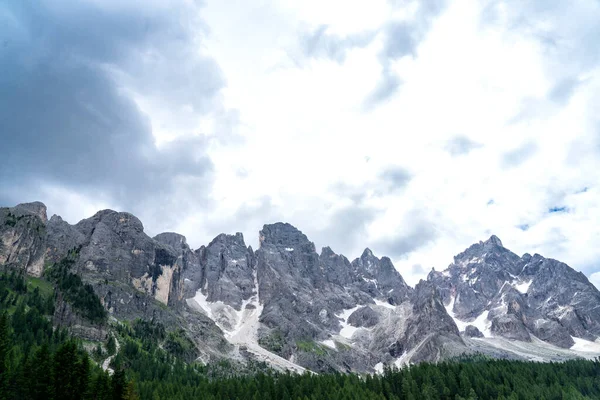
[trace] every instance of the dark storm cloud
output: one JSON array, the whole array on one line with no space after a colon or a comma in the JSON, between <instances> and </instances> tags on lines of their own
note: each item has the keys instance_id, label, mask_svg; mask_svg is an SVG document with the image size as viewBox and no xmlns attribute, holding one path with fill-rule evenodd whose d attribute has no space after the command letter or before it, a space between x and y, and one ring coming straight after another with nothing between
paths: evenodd
<instances>
[{"instance_id":1,"label":"dark storm cloud","mask_svg":"<svg viewBox=\"0 0 600 400\"><path fill-rule=\"evenodd\" d=\"M304 56L316 58L328 58L336 61L340 63L344 61L348 51L354 48L361 48L367 46L375 38L376 32L363 32L346 36L341 36L329 33L327 25L321 25L312 31L302 33L300 36L300 45Z\"/></svg>"},{"instance_id":2,"label":"dark storm cloud","mask_svg":"<svg viewBox=\"0 0 600 400\"><path fill-rule=\"evenodd\" d=\"M536 153L539 147L533 142L527 142L521 146L503 154L501 162L504 167L515 167L520 165L526 161Z\"/></svg>"},{"instance_id":3,"label":"dark storm cloud","mask_svg":"<svg viewBox=\"0 0 600 400\"><path fill-rule=\"evenodd\" d=\"M458 156L467 154L476 149L482 146L480 143L475 142L464 136L455 136L446 143L445 148L452 156Z\"/></svg>"},{"instance_id":4,"label":"dark storm cloud","mask_svg":"<svg viewBox=\"0 0 600 400\"><path fill-rule=\"evenodd\" d=\"M17 193L19 188L31 187L40 182L90 194L103 193L121 207L132 209L151 201L161 202L161 195L171 195L178 181L187 179L198 202L203 200L211 183L212 163L206 152L208 141L202 137L189 137L174 141L160 148L156 148L150 122L133 101L132 92L150 98L158 98L176 108L187 107L198 113L213 112L215 99L224 82L218 67L212 59L197 55L196 32L189 29L191 23L201 24L190 17L193 13L177 7L157 9L148 3L118 7L112 2L94 4L84 1L68 3L54 2L12 1L0 5L0 43L4 43L0 55L0 139L5 150L0 158L0 184L3 199L10 196L6 192Z\"/></svg>"}]
</instances>

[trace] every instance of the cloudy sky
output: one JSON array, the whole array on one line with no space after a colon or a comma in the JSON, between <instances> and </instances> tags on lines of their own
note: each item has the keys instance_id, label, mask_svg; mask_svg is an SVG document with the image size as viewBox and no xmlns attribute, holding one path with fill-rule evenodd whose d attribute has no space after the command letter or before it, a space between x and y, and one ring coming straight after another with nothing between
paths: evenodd
<instances>
[{"instance_id":1,"label":"cloudy sky","mask_svg":"<svg viewBox=\"0 0 600 400\"><path fill-rule=\"evenodd\" d=\"M106 207L138 215L151 235L167 230L184 233L194 249L220 233L242 231L248 244L258 246L258 231L266 222L287 221L301 229L319 248L327 245L353 259L367 246L378 255L389 255L410 284L422 277L433 267L444 269L465 247L496 233L512 251L537 253L564 261L600 283L600 0L420 0L260 0L152 1L146 0L7 0L0 5L0 205L39 200L72 224Z\"/></svg>"}]
</instances>

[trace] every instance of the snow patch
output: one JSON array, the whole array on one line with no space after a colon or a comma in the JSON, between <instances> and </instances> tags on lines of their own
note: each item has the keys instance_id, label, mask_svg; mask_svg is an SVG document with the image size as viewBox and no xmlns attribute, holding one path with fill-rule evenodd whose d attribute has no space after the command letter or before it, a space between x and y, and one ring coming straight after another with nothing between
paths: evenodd
<instances>
[{"instance_id":1,"label":"snow patch","mask_svg":"<svg viewBox=\"0 0 600 400\"><path fill-rule=\"evenodd\" d=\"M372 279L366 278L364 276L360 277L366 282L374 284L378 289L378 283L376 279Z\"/></svg>"},{"instance_id":2,"label":"snow patch","mask_svg":"<svg viewBox=\"0 0 600 400\"><path fill-rule=\"evenodd\" d=\"M289 252L294 251L294 248L285 248L285 250Z\"/></svg>"},{"instance_id":3,"label":"snow patch","mask_svg":"<svg viewBox=\"0 0 600 400\"><path fill-rule=\"evenodd\" d=\"M461 332L465 330L467 325L469 325L469 324L457 318L453 310L456 299L456 296L453 296L449 304L444 306L447 312L451 317L454 321L458 328Z\"/></svg>"},{"instance_id":4,"label":"snow patch","mask_svg":"<svg viewBox=\"0 0 600 400\"><path fill-rule=\"evenodd\" d=\"M334 341L330 339L329 340L325 340L321 342L323 344L335 350L336 349L336 345Z\"/></svg>"},{"instance_id":5,"label":"snow patch","mask_svg":"<svg viewBox=\"0 0 600 400\"><path fill-rule=\"evenodd\" d=\"M572 350L589 353L600 353L600 341L591 341L580 338L575 337L571 336L575 343L570 349Z\"/></svg>"},{"instance_id":6,"label":"snow patch","mask_svg":"<svg viewBox=\"0 0 600 400\"><path fill-rule=\"evenodd\" d=\"M562 319L565 315L573 310L573 307L571 306L558 306L554 311L553 309L552 314L557 317L557 318Z\"/></svg>"},{"instance_id":7,"label":"snow patch","mask_svg":"<svg viewBox=\"0 0 600 400\"><path fill-rule=\"evenodd\" d=\"M383 374L384 370L384 367L382 362L378 362L374 367L374 370L379 374Z\"/></svg>"},{"instance_id":8,"label":"snow patch","mask_svg":"<svg viewBox=\"0 0 600 400\"><path fill-rule=\"evenodd\" d=\"M523 294L527 293L530 286L532 282L532 280L529 280L513 286L516 290Z\"/></svg>"},{"instance_id":9,"label":"snow patch","mask_svg":"<svg viewBox=\"0 0 600 400\"><path fill-rule=\"evenodd\" d=\"M491 321L488 320L489 311L484 311L473 321L470 324L478 328L480 332L485 336L483 337L490 337L492 336L491 329Z\"/></svg>"},{"instance_id":10,"label":"snow patch","mask_svg":"<svg viewBox=\"0 0 600 400\"><path fill-rule=\"evenodd\" d=\"M491 321L488 320L489 311L485 311L483 312L471 322L458 319L453 310L456 298L456 296L453 296L449 304L445 306L447 313L452 317L460 332L464 332L468 325L472 325L478 328L485 337L491 337Z\"/></svg>"},{"instance_id":11,"label":"snow patch","mask_svg":"<svg viewBox=\"0 0 600 400\"><path fill-rule=\"evenodd\" d=\"M571 349L564 349L543 341L532 335L531 342L524 342L506 339L501 337L483 338L466 338L464 339L471 348L474 344L476 350L485 352L485 348L490 347L504 351L532 361L544 362L565 360L575 357L581 357L589 359L593 359L600 354L600 343L596 342L591 342L586 340L573 337L575 344Z\"/></svg>"},{"instance_id":12,"label":"snow patch","mask_svg":"<svg viewBox=\"0 0 600 400\"><path fill-rule=\"evenodd\" d=\"M350 315L361 307L365 307L362 305L358 305L355 307L350 309L346 309L340 313L335 316L341 319L340 324L342 325L342 329L340 331L339 335L347 339L351 339L354 333L359 329L351 325L347 322Z\"/></svg>"}]
</instances>

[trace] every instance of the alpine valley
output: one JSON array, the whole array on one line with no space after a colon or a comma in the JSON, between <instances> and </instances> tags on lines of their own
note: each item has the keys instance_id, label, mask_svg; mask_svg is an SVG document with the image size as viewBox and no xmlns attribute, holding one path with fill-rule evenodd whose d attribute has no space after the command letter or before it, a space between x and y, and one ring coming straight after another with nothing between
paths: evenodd
<instances>
[{"instance_id":1,"label":"alpine valley","mask_svg":"<svg viewBox=\"0 0 600 400\"><path fill-rule=\"evenodd\" d=\"M286 223L265 224L259 234L260 247L255 250L245 244L242 234L220 234L205 246L191 250L183 235L165 232L152 238L146 235L139 219L128 213L104 210L72 226L56 214L47 220L45 204L35 202L0 209L0 263L7 272L16 271L58 284L66 276L77 276L99 300L102 309L91 312L67 292L57 296L52 322L87 342L105 342L121 325L137 321L160 322L170 332L179 332L185 360L207 363L225 359L243 364L259 360L278 370L325 372L381 372L385 366L399 366L475 354L518 360L559 361L574 358L593 358L600 355L600 293L584 275L563 263L537 254L518 255L505 248L496 235L465 250L443 271L433 270L413 288L406 283L389 258L377 256L367 249L353 261L325 246L319 253L312 242L298 229Z\"/></svg>"}]
</instances>

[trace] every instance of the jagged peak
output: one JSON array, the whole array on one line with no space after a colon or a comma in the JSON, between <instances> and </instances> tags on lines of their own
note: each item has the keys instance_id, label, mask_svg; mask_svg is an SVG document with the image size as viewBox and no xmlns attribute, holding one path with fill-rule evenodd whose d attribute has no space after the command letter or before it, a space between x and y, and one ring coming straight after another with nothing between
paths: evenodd
<instances>
[{"instance_id":1,"label":"jagged peak","mask_svg":"<svg viewBox=\"0 0 600 400\"><path fill-rule=\"evenodd\" d=\"M277 246L284 246L293 247L296 245L311 243L305 234L291 224L282 222L277 222L272 224L265 224L259 234L259 243L262 248L262 244L271 244Z\"/></svg>"},{"instance_id":2,"label":"jagged peak","mask_svg":"<svg viewBox=\"0 0 600 400\"><path fill-rule=\"evenodd\" d=\"M361 259L366 258L376 258L371 249L367 247L363 252L361 256Z\"/></svg>"},{"instance_id":3,"label":"jagged peak","mask_svg":"<svg viewBox=\"0 0 600 400\"><path fill-rule=\"evenodd\" d=\"M328 246L324 246L326 247L322 247L321 254L319 255L324 256L333 256L338 255Z\"/></svg>"},{"instance_id":4,"label":"jagged peak","mask_svg":"<svg viewBox=\"0 0 600 400\"><path fill-rule=\"evenodd\" d=\"M504 247L501 240L495 235L491 235L489 239L482 243L485 245L494 245L502 247Z\"/></svg>"},{"instance_id":5,"label":"jagged peak","mask_svg":"<svg viewBox=\"0 0 600 400\"><path fill-rule=\"evenodd\" d=\"M105 209L99 211L91 217L83 220L77 223L75 227L89 226L89 224L95 225L99 222L105 223L113 229L119 230L126 226L133 229L138 232L143 232L144 228L143 224L139 218L128 212L120 212L110 209Z\"/></svg>"},{"instance_id":6,"label":"jagged peak","mask_svg":"<svg viewBox=\"0 0 600 400\"><path fill-rule=\"evenodd\" d=\"M33 201L35 202L22 203L15 206L13 210L21 212L28 214L32 214L38 216L45 223L48 221L47 216L47 208L45 204L39 201Z\"/></svg>"},{"instance_id":7,"label":"jagged peak","mask_svg":"<svg viewBox=\"0 0 600 400\"><path fill-rule=\"evenodd\" d=\"M163 244L169 245L175 248L187 247L187 241L185 236L175 232L164 232L155 236L153 239Z\"/></svg>"},{"instance_id":8,"label":"jagged peak","mask_svg":"<svg viewBox=\"0 0 600 400\"><path fill-rule=\"evenodd\" d=\"M208 247L212 246L218 243L233 243L238 244L241 246L246 247L242 232L238 232L235 234L228 234L222 233L218 235L209 243Z\"/></svg>"},{"instance_id":9,"label":"jagged peak","mask_svg":"<svg viewBox=\"0 0 600 400\"><path fill-rule=\"evenodd\" d=\"M57 215L58 214L53 214L49 220L49 221L54 222L62 222L64 221L61 216Z\"/></svg>"}]
</instances>

